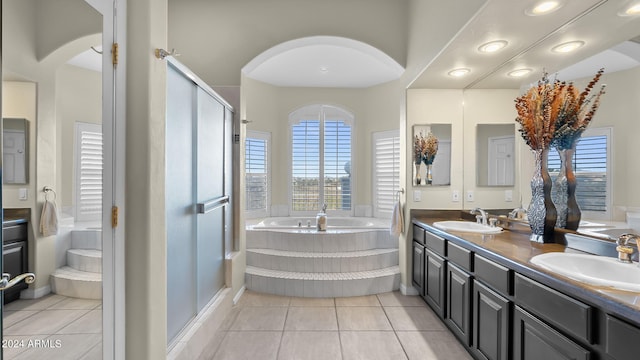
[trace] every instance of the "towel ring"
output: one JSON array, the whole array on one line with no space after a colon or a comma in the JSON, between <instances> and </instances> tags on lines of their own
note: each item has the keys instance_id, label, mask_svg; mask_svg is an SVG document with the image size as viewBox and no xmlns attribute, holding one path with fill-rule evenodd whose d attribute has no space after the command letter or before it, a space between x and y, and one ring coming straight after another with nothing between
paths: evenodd
<instances>
[{"instance_id":1,"label":"towel ring","mask_svg":"<svg viewBox=\"0 0 640 360\"><path fill-rule=\"evenodd\" d=\"M57 195L55 191L51 187L47 186L46 185L43 189L43 191L45 194L45 200L48 201L56 201ZM53 193L53 200L50 200L49 198L49 194L52 193Z\"/></svg>"}]
</instances>

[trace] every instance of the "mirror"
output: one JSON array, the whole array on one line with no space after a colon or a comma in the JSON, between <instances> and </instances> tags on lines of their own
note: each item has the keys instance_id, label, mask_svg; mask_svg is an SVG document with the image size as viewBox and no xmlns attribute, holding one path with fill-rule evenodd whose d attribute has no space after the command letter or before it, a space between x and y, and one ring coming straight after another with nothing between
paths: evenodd
<instances>
[{"instance_id":1,"label":"mirror","mask_svg":"<svg viewBox=\"0 0 640 360\"><path fill-rule=\"evenodd\" d=\"M430 124L426 125L413 125L413 186L435 186L450 185L451 173L451 124Z\"/></svg>"},{"instance_id":2,"label":"mirror","mask_svg":"<svg viewBox=\"0 0 640 360\"><path fill-rule=\"evenodd\" d=\"M29 125L27 119L11 118L3 118L3 137L2 141L3 145L3 183L8 184L25 184L29 182L28 175L29 162L28 145L28 133Z\"/></svg>"},{"instance_id":3,"label":"mirror","mask_svg":"<svg viewBox=\"0 0 640 360\"><path fill-rule=\"evenodd\" d=\"M477 124L476 135L477 172L476 176L477 186L514 186L515 182L515 124Z\"/></svg>"}]
</instances>

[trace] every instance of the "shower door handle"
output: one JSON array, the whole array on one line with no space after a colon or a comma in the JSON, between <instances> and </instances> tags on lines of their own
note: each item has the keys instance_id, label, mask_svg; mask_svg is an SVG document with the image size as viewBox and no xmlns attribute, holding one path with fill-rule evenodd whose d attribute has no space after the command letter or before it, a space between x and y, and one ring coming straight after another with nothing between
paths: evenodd
<instances>
[{"instance_id":1,"label":"shower door handle","mask_svg":"<svg viewBox=\"0 0 640 360\"><path fill-rule=\"evenodd\" d=\"M0 279L0 291L6 290L14 286L20 282L24 279L25 283L30 284L35 282L35 274L31 273L25 273L21 274L10 280L9 280L11 275L7 273L2 273L2 279Z\"/></svg>"},{"instance_id":2,"label":"shower door handle","mask_svg":"<svg viewBox=\"0 0 640 360\"><path fill-rule=\"evenodd\" d=\"M229 201L229 196L225 195L214 199L212 199L203 203L196 203L196 209L198 214L205 214L218 208L226 205Z\"/></svg>"}]
</instances>

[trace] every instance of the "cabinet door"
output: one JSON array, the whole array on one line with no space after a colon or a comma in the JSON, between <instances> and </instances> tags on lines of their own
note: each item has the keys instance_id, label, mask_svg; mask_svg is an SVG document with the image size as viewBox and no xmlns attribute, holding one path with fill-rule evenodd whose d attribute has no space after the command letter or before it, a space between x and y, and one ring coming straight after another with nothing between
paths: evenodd
<instances>
[{"instance_id":1,"label":"cabinet door","mask_svg":"<svg viewBox=\"0 0 640 360\"><path fill-rule=\"evenodd\" d=\"M413 243L413 283L417 290L420 296L424 296L424 258L425 260L424 251L424 246L415 241Z\"/></svg>"},{"instance_id":2,"label":"cabinet door","mask_svg":"<svg viewBox=\"0 0 640 360\"><path fill-rule=\"evenodd\" d=\"M478 359L505 360L509 358L509 330L510 318L509 313L510 301L486 287L481 282L473 281L473 312L472 329L473 334L472 349Z\"/></svg>"},{"instance_id":3,"label":"cabinet door","mask_svg":"<svg viewBox=\"0 0 640 360\"><path fill-rule=\"evenodd\" d=\"M447 275L446 280L447 287L446 298L446 314L445 321L454 334L467 346L471 345L470 336L471 278L469 274L456 266L452 262L448 262L446 271Z\"/></svg>"},{"instance_id":4,"label":"cabinet door","mask_svg":"<svg viewBox=\"0 0 640 360\"><path fill-rule=\"evenodd\" d=\"M586 360L590 358L590 352L578 345L516 305L514 315L514 360L534 360L538 359L553 360L566 360L564 359Z\"/></svg>"},{"instance_id":5,"label":"cabinet door","mask_svg":"<svg viewBox=\"0 0 640 360\"><path fill-rule=\"evenodd\" d=\"M445 300L445 275L445 263L444 259L431 251L425 248L425 278L424 297L426 301L441 318L444 318Z\"/></svg>"},{"instance_id":6,"label":"cabinet door","mask_svg":"<svg viewBox=\"0 0 640 360\"><path fill-rule=\"evenodd\" d=\"M10 274L12 279L16 276L28 272L27 259L27 241L18 241L3 246L3 260L2 264L3 268L3 272ZM11 301L17 300L20 296L21 290L28 288L28 284L23 281L4 291L4 302L5 304Z\"/></svg>"}]
</instances>

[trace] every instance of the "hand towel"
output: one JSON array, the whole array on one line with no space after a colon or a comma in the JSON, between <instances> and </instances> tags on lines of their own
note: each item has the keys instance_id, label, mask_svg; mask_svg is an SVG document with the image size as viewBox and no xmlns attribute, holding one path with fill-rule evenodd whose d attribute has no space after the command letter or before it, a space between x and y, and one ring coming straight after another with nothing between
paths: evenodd
<instances>
[{"instance_id":1,"label":"hand towel","mask_svg":"<svg viewBox=\"0 0 640 360\"><path fill-rule=\"evenodd\" d=\"M47 236L56 235L58 230L58 222L57 207L54 201L45 200L42 210L40 221L40 231L43 236Z\"/></svg>"},{"instance_id":2,"label":"hand towel","mask_svg":"<svg viewBox=\"0 0 640 360\"><path fill-rule=\"evenodd\" d=\"M391 221L390 234L397 237L403 232L404 226L404 222L402 208L400 201L398 201L394 207Z\"/></svg>"}]
</instances>

